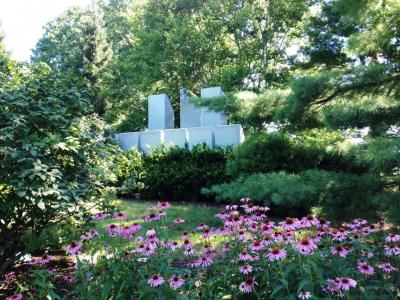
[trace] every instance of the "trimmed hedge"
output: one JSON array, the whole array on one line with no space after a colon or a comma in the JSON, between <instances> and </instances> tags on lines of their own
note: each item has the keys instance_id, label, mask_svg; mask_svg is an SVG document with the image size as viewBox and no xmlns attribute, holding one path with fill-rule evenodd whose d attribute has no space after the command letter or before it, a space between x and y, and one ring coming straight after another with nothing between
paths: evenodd
<instances>
[{"instance_id":1,"label":"trimmed hedge","mask_svg":"<svg viewBox=\"0 0 400 300\"><path fill-rule=\"evenodd\" d=\"M131 150L123 154L123 157L119 159L119 178L121 186L120 193L131 196L135 194L148 199L161 199L191 201L206 200L207 197L201 194L201 188L224 182L230 179L226 172L226 163L233 153L230 148L225 149L219 148L215 149L211 149L205 145L197 145L191 150L187 147L183 148L175 147L162 147L156 148L148 155L142 155L136 150Z\"/></svg>"}]
</instances>

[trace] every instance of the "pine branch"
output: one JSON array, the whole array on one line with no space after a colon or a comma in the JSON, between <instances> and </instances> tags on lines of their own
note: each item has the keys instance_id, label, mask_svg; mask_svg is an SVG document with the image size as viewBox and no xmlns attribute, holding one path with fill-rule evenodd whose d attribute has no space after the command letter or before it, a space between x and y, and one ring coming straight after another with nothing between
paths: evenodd
<instances>
[{"instance_id":1,"label":"pine branch","mask_svg":"<svg viewBox=\"0 0 400 300\"><path fill-rule=\"evenodd\" d=\"M318 107L320 107L337 97L339 95L346 92L358 89L367 88L378 87L384 84L400 79L400 74L393 76L392 77L377 81L363 83L355 84L341 88L339 88L332 93L331 95L321 99L319 99L309 104L312 105L318 105Z\"/></svg>"}]
</instances>

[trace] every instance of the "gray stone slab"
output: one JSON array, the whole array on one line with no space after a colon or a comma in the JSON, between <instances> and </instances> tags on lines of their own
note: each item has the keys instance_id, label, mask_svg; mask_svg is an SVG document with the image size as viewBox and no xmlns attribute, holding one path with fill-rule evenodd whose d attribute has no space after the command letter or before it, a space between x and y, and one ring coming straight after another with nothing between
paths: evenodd
<instances>
[{"instance_id":1,"label":"gray stone slab","mask_svg":"<svg viewBox=\"0 0 400 300\"><path fill-rule=\"evenodd\" d=\"M171 105L167 95L165 94L158 94L149 96L148 101L148 130L157 130L161 129L174 128L174 112Z\"/></svg>"},{"instance_id":2,"label":"gray stone slab","mask_svg":"<svg viewBox=\"0 0 400 300\"><path fill-rule=\"evenodd\" d=\"M140 133L138 132L124 132L126 133L122 133L116 134L116 139L117 141L120 145L123 151L127 151L131 149L133 147L137 147L135 148L139 149L139 137Z\"/></svg>"},{"instance_id":3,"label":"gray stone slab","mask_svg":"<svg viewBox=\"0 0 400 300\"><path fill-rule=\"evenodd\" d=\"M189 101L189 96L186 94L184 89L180 89L180 128L200 127L201 125L200 121L202 108L198 107L197 107Z\"/></svg>"},{"instance_id":4,"label":"gray stone slab","mask_svg":"<svg viewBox=\"0 0 400 300\"><path fill-rule=\"evenodd\" d=\"M210 148L213 148L214 144L213 139L213 131L212 127L194 127L186 129L188 130L188 144L190 149L192 149L194 145L206 143Z\"/></svg>"},{"instance_id":5,"label":"gray stone slab","mask_svg":"<svg viewBox=\"0 0 400 300\"><path fill-rule=\"evenodd\" d=\"M163 130L164 134L164 144L167 145L174 145L178 146L182 148L188 143L188 131L185 127L180 129L169 129Z\"/></svg>"},{"instance_id":6,"label":"gray stone slab","mask_svg":"<svg viewBox=\"0 0 400 300\"><path fill-rule=\"evenodd\" d=\"M244 135L242 126L239 124L232 124L230 125L225 125L215 126L213 127L214 139L214 145L217 146L225 147L230 146L234 147L243 142L244 140Z\"/></svg>"},{"instance_id":7,"label":"gray stone slab","mask_svg":"<svg viewBox=\"0 0 400 300\"><path fill-rule=\"evenodd\" d=\"M153 131L148 131L140 132L140 138L139 136L140 142L140 148L145 154L149 153L151 148L155 148L159 146L163 143L164 140L163 135L163 130L151 130Z\"/></svg>"},{"instance_id":8,"label":"gray stone slab","mask_svg":"<svg viewBox=\"0 0 400 300\"><path fill-rule=\"evenodd\" d=\"M215 112L206 108L202 108L200 119L200 123L202 127L207 126L211 126L226 125L227 123L227 119L226 115L220 112ZM201 97L204 98L208 98L212 97L223 96L224 94L221 87L212 87L208 88L205 88L201 89Z\"/></svg>"}]
</instances>

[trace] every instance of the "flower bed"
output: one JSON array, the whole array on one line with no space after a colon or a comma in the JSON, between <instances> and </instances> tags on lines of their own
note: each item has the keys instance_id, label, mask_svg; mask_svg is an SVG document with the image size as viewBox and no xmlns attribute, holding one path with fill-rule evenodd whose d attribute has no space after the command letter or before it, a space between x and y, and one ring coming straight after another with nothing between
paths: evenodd
<instances>
[{"instance_id":1,"label":"flower bed","mask_svg":"<svg viewBox=\"0 0 400 300\"><path fill-rule=\"evenodd\" d=\"M163 202L156 207L149 207L149 214L134 223L126 223L127 215L120 213L112 215L99 214L92 217L95 221L114 217L115 223L107 227L105 232L100 234L94 229L83 234L80 239L67 247L67 252L77 257L76 271L62 278L70 285L67 293L70 298L87 299L296 299L329 299L346 297L350 299L394 299L399 295L400 275L398 271L400 262L400 234L382 222L368 225L366 220L357 219L338 228L332 227L329 221L310 215L300 219L289 217L279 223L267 219L268 207L252 205L250 198L243 198L240 205L227 205L224 210L214 216L220 220L221 227L213 228L201 223L195 228L186 228L183 214L181 218L170 219L168 215L169 203ZM29 261L35 273L45 270L51 255ZM56 270L46 270L39 274L50 282L55 279ZM41 295L49 294L49 283L35 292ZM176 231L180 233L180 239L169 239Z\"/></svg>"}]
</instances>

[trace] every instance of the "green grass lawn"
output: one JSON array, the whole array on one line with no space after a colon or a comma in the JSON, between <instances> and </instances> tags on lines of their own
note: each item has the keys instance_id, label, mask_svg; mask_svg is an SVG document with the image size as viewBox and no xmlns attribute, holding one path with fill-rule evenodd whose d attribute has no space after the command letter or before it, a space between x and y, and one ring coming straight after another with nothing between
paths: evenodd
<instances>
[{"instance_id":1,"label":"green grass lawn","mask_svg":"<svg viewBox=\"0 0 400 300\"><path fill-rule=\"evenodd\" d=\"M162 235L171 239L178 239L184 230L194 231L197 225L201 223L207 224L211 228L220 226L222 224L221 220L215 218L215 214L219 212L223 208L221 207L195 203L179 202L181 203L170 203L171 207L165 210L167 215L162 222L146 222L145 229L153 226L156 228L162 225L169 228L165 230ZM118 211L127 214L128 218L121 221L113 218L99 221L96 221L97 230L104 232L107 226L111 225L113 223L119 225L120 223L125 224L131 224L135 222L143 223L140 219L143 215L148 215L150 212L147 207L158 205L156 201L133 200L117 200L116 204ZM172 221L178 218L185 219L185 222L180 224L176 224ZM195 241L199 234L198 231L194 236Z\"/></svg>"}]
</instances>

